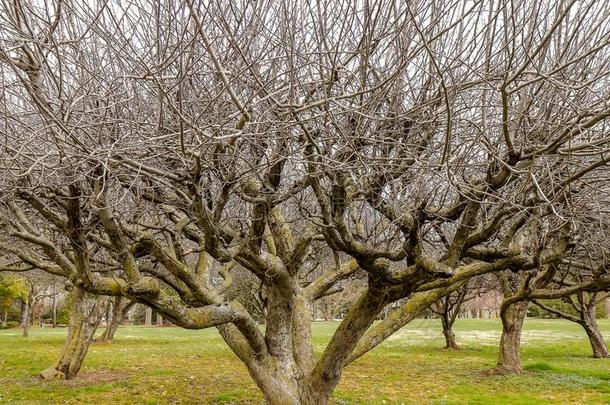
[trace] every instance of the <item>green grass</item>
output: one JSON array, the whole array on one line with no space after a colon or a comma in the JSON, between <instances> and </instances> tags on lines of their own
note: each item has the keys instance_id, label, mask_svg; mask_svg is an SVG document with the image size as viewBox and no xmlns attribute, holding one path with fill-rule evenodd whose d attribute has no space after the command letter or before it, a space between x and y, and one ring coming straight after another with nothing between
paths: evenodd
<instances>
[{"instance_id":1,"label":"green grass","mask_svg":"<svg viewBox=\"0 0 610 405\"><path fill-rule=\"evenodd\" d=\"M610 359L592 359L587 337L579 326L565 321L527 319L522 340L522 360L526 372L518 376L487 376L484 372L495 365L501 324L494 320L458 320L455 330L461 351L442 350L443 340L438 320L419 320L402 329L382 345L347 368L333 398L335 404L505 404L610 403ZM176 403L245 404L262 404L262 397L243 366L227 348L215 330L190 331L178 328L126 327L120 329L114 344L92 344L79 378L68 382L41 382L31 377L53 362L60 351L66 329L32 329L30 338L22 338L18 329L0 330L0 403L51 404L55 403L154 404ZM337 323L314 323L314 340L316 349L319 353L331 337ZM602 320L600 324L606 339L610 342L610 321Z\"/></svg>"}]
</instances>

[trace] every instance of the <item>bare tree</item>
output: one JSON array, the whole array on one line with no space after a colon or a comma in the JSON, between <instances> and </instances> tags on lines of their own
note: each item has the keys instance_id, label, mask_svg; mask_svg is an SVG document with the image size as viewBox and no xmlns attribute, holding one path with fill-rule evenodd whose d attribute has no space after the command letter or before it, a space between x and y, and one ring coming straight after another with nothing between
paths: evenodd
<instances>
[{"instance_id":1,"label":"bare tree","mask_svg":"<svg viewBox=\"0 0 610 405\"><path fill-rule=\"evenodd\" d=\"M33 272L26 275L23 279L27 288L27 295L21 299L21 321L20 325L22 329L22 333L23 337L28 337L30 327L34 321L33 312L36 305L46 298L52 297L56 294L49 290L49 286L52 282L48 275L43 272ZM11 270L11 265L4 270Z\"/></svg>"},{"instance_id":2,"label":"bare tree","mask_svg":"<svg viewBox=\"0 0 610 405\"><path fill-rule=\"evenodd\" d=\"M474 299L487 290L484 278L474 278L455 291L446 295L429 307L440 319L445 339L445 348L457 350L458 347L453 330L453 326L457 318L461 311L463 304Z\"/></svg>"},{"instance_id":3,"label":"bare tree","mask_svg":"<svg viewBox=\"0 0 610 405\"><path fill-rule=\"evenodd\" d=\"M42 371L39 375L42 380L65 379L71 379L77 376L94 335L102 319L106 303L96 298L87 298L87 293L81 288L77 286L70 286L70 293L67 299L70 310L70 314L68 328L68 334L58 361L52 366Z\"/></svg>"},{"instance_id":4,"label":"bare tree","mask_svg":"<svg viewBox=\"0 0 610 405\"><path fill-rule=\"evenodd\" d=\"M106 328L102 334L94 340L96 341L107 343L113 342L115 334L121 324L122 324L128 313L135 304L135 302L126 299L119 295L114 297L110 304L112 308L112 312L110 318L106 317Z\"/></svg>"},{"instance_id":5,"label":"bare tree","mask_svg":"<svg viewBox=\"0 0 610 405\"><path fill-rule=\"evenodd\" d=\"M582 326L586 333L590 342L594 358L606 358L610 357L610 353L597 323L596 314L597 305L610 295L610 293L600 294L597 292L590 293L580 292L574 298L565 296L564 300L572 306L578 315L576 316L568 312L553 307L539 301L534 301L534 303L550 313L564 319L577 323Z\"/></svg>"},{"instance_id":6,"label":"bare tree","mask_svg":"<svg viewBox=\"0 0 610 405\"><path fill-rule=\"evenodd\" d=\"M214 327L247 368L270 404L326 404L346 365L378 344L424 308L461 287L472 277L494 272L538 274L559 264L575 244L578 194L592 203L599 201L608 163L609 29L607 4L582 2L541 3L531 7L509 2L320 2L308 7L285 1L231 3L149 2L86 4L69 1L35 4L19 0L3 4L2 67L3 202L6 255L20 264L63 275L77 288L92 294L119 296L144 304L179 326L196 329ZM360 271L366 273L366 283L320 357L313 356L311 325L313 303ZM226 297L237 264L259 280L265 320L264 332L241 302ZM340 259L313 272L319 250ZM606 276L572 290L599 290L610 283ZM377 325L371 323L393 302L405 302Z\"/></svg>"}]
</instances>

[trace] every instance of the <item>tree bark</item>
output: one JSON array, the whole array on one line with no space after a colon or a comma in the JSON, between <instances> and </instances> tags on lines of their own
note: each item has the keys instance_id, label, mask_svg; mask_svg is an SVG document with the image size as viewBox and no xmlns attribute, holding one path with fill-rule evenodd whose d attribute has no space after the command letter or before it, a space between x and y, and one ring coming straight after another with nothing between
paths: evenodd
<instances>
[{"instance_id":1,"label":"tree bark","mask_svg":"<svg viewBox=\"0 0 610 405\"><path fill-rule=\"evenodd\" d=\"M581 313L582 317L581 325L585 330L589 339L593 352L593 358L609 358L610 354L604 340L596 320L596 308L595 303L595 299L592 304L584 306Z\"/></svg>"},{"instance_id":2,"label":"tree bark","mask_svg":"<svg viewBox=\"0 0 610 405\"><path fill-rule=\"evenodd\" d=\"M328 404L332 389L325 384L322 386L314 384L307 378L286 378L286 376L275 375L262 378L259 376L255 379L259 387L264 394L265 402L270 405L323 405Z\"/></svg>"},{"instance_id":3,"label":"tree bark","mask_svg":"<svg viewBox=\"0 0 610 405\"><path fill-rule=\"evenodd\" d=\"M536 302L536 304L550 313L567 320L578 324L583 327L589 339L592 349L594 358L609 358L610 354L598 326L596 319L596 307L599 301L596 293L589 294L579 293L577 297L579 301L576 303L572 302L573 306L578 310L578 316L573 315L547 306L540 302Z\"/></svg>"},{"instance_id":4,"label":"tree bark","mask_svg":"<svg viewBox=\"0 0 610 405\"><path fill-rule=\"evenodd\" d=\"M30 317L31 307L31 303L29 299L22 301L21 310L21 327L23 331L22 336L24 337L29 337Z\"/></svg>"},{"instance_id":5,"label":"tree bark","mask_svg":"<svg viewBox=\"0 0 610 405\"><path fill-rule=\"evenodd\" d=\"M320 380L314 375L307 375L307 373L300 373L296 370L293 372L282 372L278 369L273 370L263 366L259 368L255 366L249 367L251 375L264 395L265 402L270 405L324 405L328 403L335 384L327 379Z\"/></svg>"},{"instance_id":6,"label":"tree bark","mask_svg":"<svg viewBox=\"0 0 610 405\"><path fill-rule=\"evenodd\" d=\"M338 383L344 368L349 362L349 357L367 330L389 301L385 289L370 285L367 291L362 294L340 324L315 367L309 380L301 385L301 399L303 404L327 404L331 394ZM307 395L312 399L302 398Z\"/></svg>"},{"instance_id":7,"label":"tree bark","mask_svg":"<svg viewBox=\"0 0 610 405\"><path fill-rule=\"evenodd\" d=\"M267 346L275 348L266 359L249 359L245 362L252 377L264 394L266 403L274 405L314 405L327 404L351 353L359 340L377 316L381 315L387 302L386 291L373 287L362 294L354 306L339 325L332 338L318 362L313 364L313 349L302 344L301 340L309 342L311 339L303 339L311 322L311 307L297 298L292 304L293 309L292 326L289 332L292 336L292 342L282 330L266 335ZM278 296L284 291L270 289L269 293L277 298L269 302L281 303L282 299ZM268 318L268 325L283 324ZM287 347L292 347L292 352L287 357L284 352ZM276 311L272 306L268 312L271 318Z\"/></svg>"},{"instance_id":8,"label":"tree bark","mask_svg":"<svg viewBox=\"0 0 610 405\"><path fill-rule=\"evenodd\" d=\"M57 327L57 294L55 291L55 285L54 287L52 301L52 327L55 328Z\"/></svg>"},{"instance_id":9,"label":"tree bark","mask_svg":"<svg viewBox=\"0 0 610 405\"><path fill-rule=\"evenodd\" d=\"M450 349L455 350L459 349L459 348L456 342L455 335L452 329L453 323L448 314L445 313L441 315L441 321L443 329L443 334L445 338L445 349Z\"/></svg>"},{"instance_id":10,"label":"tree bark","mask_svg":"<svg viewBox=\"0 0 610 405\"><path fill-rule=\"evenodd\" d=\"M112 312L110 320L106 328L103 333L99 337L94 340L97 342L109 343L113 342L114 337L116 332L123 321L128 312L133 306L135 303L124 298L119 296L114 298L112 306Z\"/></svg>"},{"instance_id":11,"label":"tree bark","mask_svg":"<svg viewBox=\"0 0 610 405\"><path fill-rule=\"evenodd\" d=\"M388 314L387 320L382 321L373 326L366 332L349 357L348 362L352 362L377 346L394 333L418 317L424 309L428 308L435 302L441 298L462 287L464 283L457 283L452 286L447 288L441 288L424 292L415 293L400 306Z\"/></svg>"},{"instance_id":12,"label":"tree bark","mask_svg":"<svg viewBox=\"0 0 610 405\"><path fill-rule=\"evenodd\" d=\"M525 300L507 305L502 305L500 317L501 317L503 328L500 342L498 363L495 372L502 373L521 373L522 369L519 351L523 322L526 315L529 302Z\"/></svg>"},{"instance_id":13,"label":"tree bark","mask_svg":"<svg viewBox=\"0 0 610 405\"><path fill-rule=\"evenodd\" d=\"M73 378L78 374L91 342L94 334L101 321L103 312L103 306L98 302L92 305L87 303L85 292L80 288L74 286L69 296L70 314L67 337L59 359L55 365L42 371L39 376L42 380L60 379L64 379L68 380Z\"/></svg>"}]
</instances>

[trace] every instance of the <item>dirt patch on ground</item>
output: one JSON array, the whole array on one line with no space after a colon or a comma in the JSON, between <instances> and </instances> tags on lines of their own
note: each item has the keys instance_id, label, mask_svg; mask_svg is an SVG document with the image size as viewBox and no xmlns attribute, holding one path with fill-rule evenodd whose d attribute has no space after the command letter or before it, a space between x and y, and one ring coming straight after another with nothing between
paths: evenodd
<instances>
[{"instance_id":1,"label":"dirt patch on ground","mask_svg":"<svg viewBox=\"0 0 610 405\"><path fill-rule=\"evenodd\" d=\"M129 376L129 374L112 370L100 370L96 371L80 372L77 377L71 380L65 381L65 385L73 387L78 386L82 386L91 385L110 382L127 379Z\"/></svg>"}]
</instances>

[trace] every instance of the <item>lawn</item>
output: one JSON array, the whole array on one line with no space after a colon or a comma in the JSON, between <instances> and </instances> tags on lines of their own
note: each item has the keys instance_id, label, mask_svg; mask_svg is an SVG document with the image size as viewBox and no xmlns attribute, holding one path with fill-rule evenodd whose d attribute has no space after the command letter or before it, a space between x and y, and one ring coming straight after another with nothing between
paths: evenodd
<instances>
[{"instance_id":1,"label":"lawn","mask_svg":"<svg viewBox=\"0 0 610 405\"><path fill-rule=\"evenodd\" d=\"M527 319L523 333L522 358L526 371L523 375L506 377L486 376L484 372L494 366L500 331L499 320L458 320L455 329L458 341L462 348L458 352L442 350L443 340L438 320L418 320L391 337L388 341L347 368L333 398L335 404L448 404L467 403L471 404L610 403L610 360L593 359L584 333L579 326L565 321ZM42 383L32 377L55 360L63 341L66 329L32 329L29 338L22 338L17 330L0 330L0 403L98 403L102 404L211 403L261 404L262 398L243 366L227 348L215 330L190 331L177 328L125 327L120 329L113 344L93 344L79 378L72 381ZM336 323L314 323L315 349L320 352L336 327ZM600 323L606 339L610 342L610 321L603 319Z\"/></svg>"}]
</instances>

